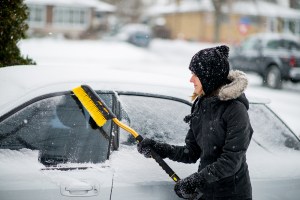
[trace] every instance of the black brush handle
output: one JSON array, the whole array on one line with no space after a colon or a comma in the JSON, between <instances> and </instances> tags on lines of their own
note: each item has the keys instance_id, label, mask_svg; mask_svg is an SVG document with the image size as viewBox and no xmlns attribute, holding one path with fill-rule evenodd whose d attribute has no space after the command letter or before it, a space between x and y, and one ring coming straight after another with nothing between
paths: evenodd
<instances>
[{"instance_id":1,"label":"black brush handle","mask_svg":"<svg viewBox=\"0 0 300 200\"><path fill-rule=\"evenodd\" d=\"M154 160L155 158L155 160L169 176L176 182L177 182L181 179L178 176L169 166L161 157L158 153L157 153L151 148L150 147L151 151L151 155ZM136 140L139 142L141 142L143 139L144 138L140 135L136 137Z\"/></svg>"},{"instance_id":2,"label":"black brush handle","mask_svg":"<svg viewBox=\"0 0 300 200\"><path fill-rule=\"evenodd\" d=\"M177 182L181 179L178 176L169 166L161 157L159 154L157 154L151 147L151 152L152 158L156 159L155 160L163 169L175 182Z\"/></svg>"},{"instance_id":3,"label":"black brush handle","mask_svg":"<svg viewBox=\"0 0 300 200\"><path fill-rule=\"evenodd\" d=\"M151 155L155 160L163 169L174 181L175 182L177 182L181 179L178 176L169 166L161 157L160 155L155 152L151 147ZM192 200L197 200L204 194L198 189L196 189L195 193L189 198L187 199ZM137 141L140 142L144 139L141 135L138 135L136 138Z\"/></svg>"}]
</instances>

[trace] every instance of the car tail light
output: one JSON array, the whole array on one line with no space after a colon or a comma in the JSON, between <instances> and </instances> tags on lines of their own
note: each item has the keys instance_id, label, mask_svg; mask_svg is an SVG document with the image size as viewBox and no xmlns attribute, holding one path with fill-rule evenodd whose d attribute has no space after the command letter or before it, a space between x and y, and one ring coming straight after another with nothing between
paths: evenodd
<instances>
[{"instance_id":1,"label":"car tail light","mask_svg":"<svg viewBox=\"0 0 300 200\"><path fill-rule=\"evenodd\" d=\"M296 58L293 56L292 56L289 61L290 68L291 67L296 67Z\"/></svg>"}]
</instances>

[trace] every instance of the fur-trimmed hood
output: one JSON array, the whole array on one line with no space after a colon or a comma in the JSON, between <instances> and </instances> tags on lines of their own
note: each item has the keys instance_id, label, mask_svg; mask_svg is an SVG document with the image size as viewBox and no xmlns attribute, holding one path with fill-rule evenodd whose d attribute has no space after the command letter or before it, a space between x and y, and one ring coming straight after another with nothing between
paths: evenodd
<instances>
[{"instance_id":1,"label":"fur-trimmed hood","mask_svg":"<svg viewBox=\"0 0 300 200\"><path fill-rule=\"evenodd\" d=\"M245 95L244 92L248 84L248 80L245 73L241 71L237 70L231 70L227 78L228 80L228 84L223 85L220 89L216 91L215 95L211 96L207 96L199 97L195 100L193 105L192 108L192 113L184 118L184 121L188 123L195 115L196 114L198 105L197 104L201 103L206 106L211 103L216 104L217 102L228 101L236 99L244 104L247 110L249 109L249 104L248 100Z\"/></svg>"},{"instance_id":2,"label":"fur-trimmed hood","mask_svg":"<svg viewBox=\"0 0 300 200\"><path fill-rule=\"evenodd\" d=\"M218 96L220 100L225 101L238 98L238 97L242 95L246 88L248 84L248 80L245 73L241 71L237 70L232 70L231 72L230 70L228 77L227 77L230 82L230 83L223 86L219 89L217 96Z\"/></svg>"}]
</instances>

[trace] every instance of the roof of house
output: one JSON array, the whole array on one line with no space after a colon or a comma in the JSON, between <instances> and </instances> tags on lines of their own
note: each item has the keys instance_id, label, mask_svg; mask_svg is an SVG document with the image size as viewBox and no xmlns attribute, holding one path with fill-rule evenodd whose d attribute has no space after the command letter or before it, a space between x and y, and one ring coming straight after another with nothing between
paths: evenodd
<instances>
[{"instance_id":1,"label":"roof of house","mask_svg":"<svg viewBox=\"0 0 300 200\"><path fill-rule=\"evenodd\" d=\"M186 12L205 11L214 11L214 7L211 1L209 0L196 1L194 0L184 0L186 1L181 1L181 3L179 4L174 3L168 4L170 3L164 4L158 4L154 6L147 10L149 15L166 14L178 12L182 13Z\"/></svg>"},{"instance_id":2,"label":"roof of house","mask_svg":"<svg viewBox=\"0 0 300 200\"><path fill-rule=\"evenodd\" d=\"M233 4L231 8L226 5L222 6L222 11L225 13L231 12L240 14L245 15L259 16L274 17L279 17L295 19L300 19L300 14L299 10L286 7L277 4L261 1L240 1ZM203 11L212 12L215 10L213 4L211 0L203 0L199 1L193 0L185 0L178 4L175 3L162 5L157 5L153 7L148 10L148 14L151 15L167 14L174 13L196 12Z\"/></svg>"},{"instance_id":3,"label":"roof of house","mask_svg":"<svg viewBox=\"0 0 300 200\"><path fill-rule=\"evenodd\" d=\"M96 9L98 11L107 12L111 12L115 11L115 6L111 5L107 3L96 0L25 0L26 5L27 4L40 5L48 5L61 6L80 7L92 7Z\"/></svg>"},{"instance_id":4,"label":"roof of house","mask_svg":"<svg viewBox=\"0 0 300 200\"><path fill-rule=\"evenodd\" d=\"M232 11L236 13L248 15L259 16L274 17L295 18L299 19L300 17L300 11L298 10L272 3L261 1L252 2L254 1L248 1L250 2L238 2L233 5ZM224 8L224 12L228 12L228 8Z\"/></svg>"}]
</instances>

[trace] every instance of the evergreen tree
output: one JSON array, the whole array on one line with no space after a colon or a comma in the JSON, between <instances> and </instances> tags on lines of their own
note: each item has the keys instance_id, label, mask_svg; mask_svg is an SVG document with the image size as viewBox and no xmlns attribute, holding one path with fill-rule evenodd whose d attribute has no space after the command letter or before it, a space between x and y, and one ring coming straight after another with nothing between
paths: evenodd
<instances>
[{"instance_id":1,"label":"evergreen tree","mask_svg":"<svg viewBox=\"0 0 300 200\"><path fill-rule=\"evenodd\" d=\"M0 0L0 6L1 4L0 13L0 67L4 67L14 65L19 65L36 64L33 60L27 57L23 58L19 49L17 45L20 40L26 38L25 32L29 28L25 20L28 18L28 7L24 4L23 0Z\"/></svg>"}]
</instances>

